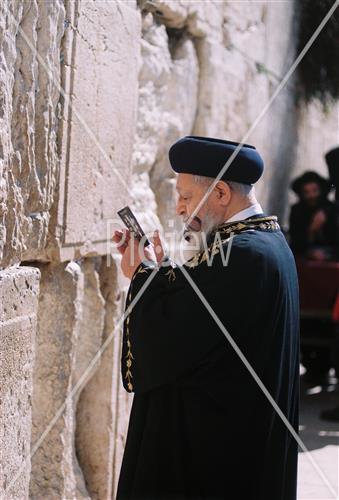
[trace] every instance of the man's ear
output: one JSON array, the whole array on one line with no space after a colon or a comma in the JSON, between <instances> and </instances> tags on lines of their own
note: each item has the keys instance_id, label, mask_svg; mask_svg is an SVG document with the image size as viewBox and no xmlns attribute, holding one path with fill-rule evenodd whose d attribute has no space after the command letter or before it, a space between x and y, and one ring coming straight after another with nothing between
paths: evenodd
<instances>
[{"instance_id":1,"label":"man's ear","mask_svg":"<svg viewBox=\"0 0 339 500\"><path fill-rule=\"evenodd\" d=\"M229 186L226 182L222 181L218 181L214 188L218 201L222 206L226 206L229 204L231 197L231 190Z\"/></svg>"}]
</instances>

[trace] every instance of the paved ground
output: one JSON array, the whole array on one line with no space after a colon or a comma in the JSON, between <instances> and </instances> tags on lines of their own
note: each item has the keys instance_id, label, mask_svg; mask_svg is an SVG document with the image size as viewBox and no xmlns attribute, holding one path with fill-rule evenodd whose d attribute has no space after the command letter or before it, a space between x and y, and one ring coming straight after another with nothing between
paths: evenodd
<instances>
[{"instance_id":1,"label":"paved ground","mask_svg":"<svg viewBox=\"0 0 339 500\"><path fill-rule=\"evenodd\" d=\"M310 455L301 451L299 455L298 496L298 500L326 500L339 499L339 423L333 423L320 420L319 416L320 410L336 407L339 403L339 391L338 386L331 385L325 386L308 387L302 382L301 390L300 436L310 452ZM327 481L331 486L326 485ZM318 470L314 465L318 466Z\"/></svg>"}]
</instances>

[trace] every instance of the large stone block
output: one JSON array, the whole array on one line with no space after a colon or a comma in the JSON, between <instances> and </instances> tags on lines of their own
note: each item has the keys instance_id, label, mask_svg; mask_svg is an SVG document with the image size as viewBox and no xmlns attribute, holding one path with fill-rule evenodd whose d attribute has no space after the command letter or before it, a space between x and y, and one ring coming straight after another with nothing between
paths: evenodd
<instances>
[{"instance_id":1,"label":"large stone block","mask_svg":"<svg viewBox=\"0 0 339 500\"><path fill-rule=\"evenodd\" d=\"M0 181L0 268L19 262L23 257L32 258L39 256L46 243L50 216L49 212L53 201L58 171L57 135L60 70L60 44L64 29L64 5L62 0L56 0L52 2L24 0L14 2L7 0L1 2L0 23Z\"/></svg>"},{"instance_id":2,"label":"large stone block","mask_svg":"<svg viewBox=\"0 0 339 500\"><path fill-rule=\"evenodd\" d=\"M0 335L1 351L0 376L0 498L17 498L24 499L28 498L29 479L31 468L30 454L31 450L31 402L33 386L32 379L34 360L34 349L38 303L40 273L38 269L29 267L12 267L0 272Z\"/></svg>"},{"instance_id":3,"label":"large stone block","mask_svg":"<svg viewBox=\"0 0 339 500\"><path fill-rule=\"evenodd\" d=\"M84 290L84 275L79 265L74 262L66 264L40 264L41 281L34 377L32 442L35 453L32 459L32 470L30 488L30 497L36 499L45 499L73 498L76 491L76 478L73 465L74 407L70 394L72 387L72 378L75 368L75 359L76 346L79 335L79 319L82 313L82 305Z\"/></svg>"},{"instance_id":4,"label":"large stone block","mask_svg":"<svg viewBox=\"0 0 339 500\"><path fill-rule=\"evenodd\" d=\"M4 267L22 260L69 260L75 256L105 254L107 237L106 220L115 217L115 211L128 200L132 149L136 119L140 34L140 14L134 2L111 2L31 1L12 2L7 0L1 5L0 28L0 86L1 90L0 141L0 266Z\"/></svg>"},{"instance_id":5,"label":"large stone block","mask_svg":"<svg viewBox=\"0 0 339 500\"><path fill-rule=\"evenodd\" d=\"M140 15L133 2L68 2L66 14L66 30L62 48L62 84L65 90L59 133L61 163L58 193L55 200L48 247L46 254L48 259L62 260L107 253L107 219L116 218L116 210L122 207L130 197L131 156L136 122L140 34Z\"/></svg>"},{"instance_id":6,"label":"large stone block","mask_svg":"<svg viewBox=\"0 0 339 500\"><path fill-rule=\"evenodd\" d=\"M76 412L76 430L75 434L76 452L86 483L90 496L94 500L115 498L115 492L121 463L128 420L128 413L132 398L124 389L121 381L120 368L123 303L124 296L119 290L117 262L112 258L107 262L103 257L101 266L98 270L100 279L100 292L104 300L104 323L102 331L103 335L100 362L93 376L84 387L80 395ZM90 327L82 327L79 344L86 343L86 337L93 338L93 315ZM91 300L91 308L98 300ZM97 311L96 316L102 318ZM97 291L94 296L99 296Z\"/></svg>"},{"instance_id":7,"label":"large stone block","mask_svg":"<svg viewBox=\"0 0 339 500\"><path fill-rule=\"evenodd\" d=\"M100 349L102 344L104 331L105 309L105 302L100 289L100 277L99 272L102 260L100 256L94 258L84 259L81 263L81 268L83 275L83 290L81 304L81 314L77 316L78 326L78 338L76 342L74 372L72 373L73 409L74 434L72 442L75 443L75 437L77 429L76 415L79 398L101 364L102 360ZM85 470L78 461L79 453L74 444L73 449L73 462L77 485L77 498L84 497L93 497L88 492L89 480ZM97 417L99 412L99 408L95 405L90 408ZM106 386L98 388L106 395L109 402L110 400L109 394L106 394ZM98 466L100 470L104 469L110 475L103 463ZM105 454L106 448L103 451Z\"/></svg>"},{"instance_id":8,"label":"large stone block","mask_svg":"<svg viewBox=\"0 0 339 500\"><path fill-rule=\"evenodd\" d=\"M128 417L130 398L122 386L120 375L121 338L123 293L124 283L119 282L117 264L114 259L97 256L68 263L40 264L41 274L41 291L39 309L34 376L32 441L34 453L32 464L30 495L32 499L53 499L66 498L89 499L113 498L117 477L120 467Z\"/></svg>"}]
</instances>

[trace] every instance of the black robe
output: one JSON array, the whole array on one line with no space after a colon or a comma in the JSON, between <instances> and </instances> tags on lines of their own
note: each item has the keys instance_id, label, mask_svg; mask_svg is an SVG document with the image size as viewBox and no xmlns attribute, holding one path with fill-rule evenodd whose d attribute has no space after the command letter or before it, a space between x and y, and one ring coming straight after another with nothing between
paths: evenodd
<instances>
[{"instance_id":1,"label":"black robe","mask_svg":"<svg viewBox=\"0 0 339 500\"><path fill-rule=\"evenodd\" d=\"M127 438L118 485L117 500L147 499L246 500L296 500L297 444L182 272L180 266L164 266L154 276L125 321L121 369L125 390L134 393ZM276 221L265 221L254 215L242 224L228 223L219 226L210 239L209 253L200 253L185 263L184 267L256 372L294 428L298 433L299 389L299 309L298 286L294 258ZM128 293L126 309L154 270L143 262L135 272ZM230 231L234 234L227 267L222 261L230 244ZM213 255L211 266L205 258ZM222 241L213 239L220 234Z\"/></svg>"}]
</instances>

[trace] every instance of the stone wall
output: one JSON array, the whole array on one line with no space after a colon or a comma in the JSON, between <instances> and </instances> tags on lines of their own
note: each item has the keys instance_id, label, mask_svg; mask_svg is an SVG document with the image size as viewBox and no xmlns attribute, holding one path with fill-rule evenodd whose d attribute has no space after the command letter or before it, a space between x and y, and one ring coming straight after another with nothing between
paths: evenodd
<instances>
[{"instance_id":1,"label":"stone wall","mask_svg":"<svg viewBox=\"0 0 339 500\"><path fill-rule=\"evenodd\" d=\"M1 466L0 497L5 499L114 498L126 434L131 396L123 390L120 377L121 319L128 282L120 275L118 258L110 241L116 222L116 210L131 203L146 230L158 228L165 232L178 226L173 216L175 178L168 164L168 147L182 135L209 135L255 143L266 161L265 177L258 183L257 194L265 209L277 213L284 222L288 213L288 186L291 176L307 167L325 170L321 158L326 149L337 142L337 110L325 115L316 104L299 110L295 104L295 81L293 76L273 101L274 94L295 58L295 3L162 0L93 1L89 0L4 0L0 7L0 315L1 353Z\"/></svg>"},{"instance_id":2,"label":"stone wall","mask_svg":"<svg viewBox=\"0 0 339 500\"><path fill-rule=\"evenodd\" d=\"M35 343L40 272L38 268L24 267L10 267L0 273L0 332L1 336L0 379L0 458L1 498L5 497L11 498L14 491L16 498L26 498L29 486L31 466L30 460L31 446L31 437L33 374L35 355ZM18 470L23 465L22 471L18 476Z\"/></svg>"},{"instance_id":3,"label":"stone wall","mask_svg":"<svg viewBox=\"0 0 339 500\"><path fill-rule=\"evenodd\" d=\"M0 320L3 363L1 367L2 414L0 498L113 498L122 455L131 398L122 388L120 377L121 333L121 316L127 282L118 274L118 257L111 255L111 226L116 210L131 200L132 151L136 126L141 28L141 15L135 3L22 0L3 3L0 18L1 63L0 160L0 293Z\"/></svg>"}]
</instances>

